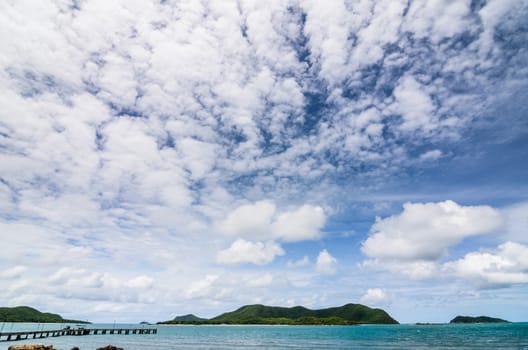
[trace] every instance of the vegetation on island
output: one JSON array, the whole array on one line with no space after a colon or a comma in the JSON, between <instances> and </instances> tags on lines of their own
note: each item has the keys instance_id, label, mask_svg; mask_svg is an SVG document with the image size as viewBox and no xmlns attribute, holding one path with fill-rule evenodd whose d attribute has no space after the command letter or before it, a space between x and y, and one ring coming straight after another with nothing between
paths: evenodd
<instances>
[{"instance_id":1,"label":"vegetation on island","mask_svg":"<svg viewBox=\"0 0 528 350\"><path fill-rule=\"evenodd\" d=\"M494 318L486 316L471 317L469 316L457 316L449 322L452 324L457 324L478 323L509 323L509 321L498 318Z\"/></svg>"},{"instance_id":2,"label":"vegetation on island","mask_svg":"<svg viewBox=\"0 0 528 350\"><path fill-rule=\"evenodd\" d=\"M82 323L84 324L89 322L77 320L70 320L62 318L60 315L51 313L44 313L40 311L30 307L26 306L19 306L15 307L0 307L0 322L20 322L43 323Z\"/></svg>"},{"instance_id":3,"label":"vegetation on island","mask_svg":"<svg viewBox=\"0 0 528 350\"><path fill-rule=\"evenodd\" d=\"M172 321L181 322L202 322L207 321L207 319L198 317L192 314L188 314L186 315L178 316L173 319Z\"/></svg>"},{"instance_id":4,"label":"vegetation on island","mask_svg":"<svg viewBox=\"0 0 528 350\"><path fill-rule=\"evenodd\" d=\"M383 310L379 309L373 309L360 304L348 304L338 307L324 309L314 310L299 306L289 308L285 307L273 307L257 304L259 305L246 305L234 311L225 313L210 319L188 319L189 315L177 317L172 320L158 323L160 324L255 324L278 325L345 325L368 324L397 324L399 323Z\"/></svg>"}]
</instances>

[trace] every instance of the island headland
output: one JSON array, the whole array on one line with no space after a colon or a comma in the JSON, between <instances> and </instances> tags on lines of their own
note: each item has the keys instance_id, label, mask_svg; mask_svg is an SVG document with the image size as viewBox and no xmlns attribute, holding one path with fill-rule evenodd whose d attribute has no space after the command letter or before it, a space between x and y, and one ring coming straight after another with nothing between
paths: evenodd
<instances>
[{"instance_id":1,"label":"island headland","mask_svg":"<svg viewBox=\"0 0 528 350\"><path fill-rule=\"evenodd\" d=\"M18 306L16 307L0 307L0 321L5 322L18 322L41 323L76 323L85 324L90 323L86 321L65 319L61 316L57 314L49 313L45 313L31 307L27 306Z\"/></svg>"}]
</instances>

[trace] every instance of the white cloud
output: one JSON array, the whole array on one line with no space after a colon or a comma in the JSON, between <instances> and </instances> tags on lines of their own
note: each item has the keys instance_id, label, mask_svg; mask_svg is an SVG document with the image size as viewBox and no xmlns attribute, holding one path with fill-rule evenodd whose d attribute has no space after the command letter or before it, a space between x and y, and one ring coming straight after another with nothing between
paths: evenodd
<instances>
[{"instance_id":1,"label":"white cloud","mask_svg":"<svg viewBox=\"0 0 528 350\"><path fill-rule=\"evenodd\" d=\"M136 303L152 303L159 297L159 291L155 291L151 289L154 281L152 278L142 275L127 279L109 272L90 271L81 268L63 267L58 270L47 279L47 283L40 285L44 293L56 298L75 299L86 303L93 302Z\"/></svg>"},{"instance_id":2,"label":"white cloud","mask_svg":"<svg viewBox=\"0 0 528 350\"><path fill-rule=\"evenodd\" d=\"M480 53L482 56L490 54L488 53L495 49L494 40L493 36L494 36L496 27L504 18L508 13L508 12L517 10L520 3L513 0L493 0L486 3L486 5L480 9L479 13L484 29L483 33L479 36L479 45Z\"/></svg>"},{"instance_id":3,"label":"white cloud","mask_svg":"<svg viewBox=\"0 0 528 350\"><path fill-rule=\"evenodd\" d=\"M84 269L80 269L68 267L63 267L57 271L49 277L49 281L52 285L61 286L70 286L81 289L82 288L99 288L103 287L104 283L104 274L99 272L91 272Z\"/></svg>"},{"instance_id":4,"label":"white cloud","mask_svg":"<svg viewBox=\"0 0 528 350\"><path fill-rule=\"evenodd\" d=\"M125 283L126 286L132 288L144 289L148 289L152 287L154 282L154 279L150 277L144 275L140 275L131 279Z\"/></svg>"},{"instance_id":5,"label":"white cloud","mask_svg":"<svg viewBox=\"0 0 528 350\"><path fill-rule=\"evenodd\" d=\"M7 279L17 279L23 276L24 272L28 269L26 266L18 265L3 271L1 272L0 273L0 278Z\"/></svg>"},{"instance_id":6,"label":"white cloud","mask_svg":"<svg viewBox=\"0 0 528 350\"><path fill-rule=\"evenodd\" d=\"M424 153L419 156L419 159L423 161L433 161L438 159L442 157L443 154L441 150L436 150L431 150Z\"/></svg>"},{"instance_id":7,"label":"white cloud","mask_svg":"<svg viewBox=\"0 0 528 350\"><path fill-rule=\"evenodd\" d=\"M361 267L379 270L384 270L404 275L416 280L429 279L444 279L456 277L466 280L481 288L493 288L528 283L528 276L525 272L528 261L525 257L528 248L521 243L511 241L501 244L495 249L482 249L477 252L470 252L460 259L442 263L438 260L449 246L456 244L463 238L478 234L484 234L497 229L506 230L504 237L511 239L519 238L524 239L521 228L526 218L524 202L499 211L486 206L470 207L453 206L451 212L437 213L433 215L433 211L417 208L410 210L407 214L413 212L418 217L430 221L428 228L423 227L420 220L403 219L408 208L404 206L404 213L377 222L373 227L373 233L363 244L362 250L366 254L370 252L372 259L361 262ZM458 237L436 230L441 227L445 229L451 226L451 232L459 232ZM383 226L390 227L390 231L383 231L377 225L387 219ZM426 244L437 245L437 249L433 249ZM428 232L421 239L420 232ZM456 228L462 224L466 229ZM446 204L445 201L434 205ZM398 246L397 252L392 251ZM388 249L381 249L384 245Z\"/></svg>"},{"instance_id":8,"label":"white cloud","mask_svg":"<svg viewBox=\"0 0 528 350\"><path fill-rule=\"evenodd\" d=\"M309 37L309 43L312 57L311 59L319 63L321 67L321 76L331 84L339 83L343 78L342 73L347 62L347 52L349 49L347 39L348 32L349 14L346 10L344 2L339 0L333 0L323 3L311 0L303 2L303 6L307 14L305 28L306 33Z\"/></svg>"},{"instance_id":9,"label":"white cloud","mask_svg":"<svg viewBox=\"0 0 528 350\"><path fill-rule=\"evenodd\" d=\"M336 271L337 259L332 256L326 249L323 249L319 254L316 261L316 269L319 273L327 275L332 275L336 273Z\"/></svg>"},{"instance_id":10,"label":"white cloud","mask_svg":"<svg viewBox=\"0 0 528 350\"><path fill-rule=\"evenodd\" d=\"M441 276L441 268L437 262L424 260L405 261L393 259L392 260L380 259L371 259L365 261L360 264L361 267L385 271L388 271L406 276L414 280L419 280L437 278Z\"/></svg>"},{"instance_id":11,"label":"white cloud","mask_svg":"<svg viewBox=\"0 0 528 350\"><path fill-rule=\"evenodd\" d=\"M402 115L403 121L401 125L402 130L407 131L413 131L417 129L432 130L438 125L433 116L434 108L433 102L427 93L427 89L419 83L411 76L404 76L399 82L394 92L396 100L394 107L396 111Z\"/></svg>"},{"instance_id":12,"label":"white cloud","mask_svg":"<svg viewBox=\"0 0 528 350\"><path fill-rule=\"evenodd\" d=\"M323 209L321 207L308 205L303 205L303 206L295 210L282 213L278 215L271 228L275 237L287 241L296 242L294 241L313 240L321 237L321 232L320 232L326 221L326 216Z\"/></svg>"},{"instance_id":13,"label":"white cloud","mask_svg":"<svg viewBox=\"0 0 528 350\"><path fill-rule=\"evenodd\" d=\"M317 239L321 237L321 231L326 221L326 216L323 209L319 206L305 205L293 210L281 212L277 212L275 203L271 201L258 201L253 204L247 204L239 206L230 213L225 220L220 223L219 227L223 232L233 236L243 237L247 237L255 239L278 239L291 242Z\"/></svg>"},{"instance_id":14,"label":"white cloud","mask_svg":"<svg viewBox=\"0 0 528 350\"><path fill-rule=\"evenodd\" d=\"M468 17L470 10L471 0L462 0L460 1L415 1L410 4L409 7L404 28L413 32L417 38L431 38L433 42L437 42L447 37L451 37L456 34L468 29L471 23Z\"/></svg>"},{"instance_id":15,"label":"white cloud","mask_svg":"<svg viewBox=\"0 0 528 350\"><path fill-rule=\"evenodd\" d=\"M137 97L137 92L138 88L133 66L129 60L121 55L114 52L110 52L101 58L106 62L93 82L100 86L102 90L97 94L102 98L118 105L124 106L133 105Z\"/></svg>"},{"instance_id":16,"label":"white cloud","mask_svg":"<svg viewBox=\"0 0 528 350\"><path fill-rule=\"evenodd\" d=\"M203 297L207 297L210 295L214 294L214 284L218 281L219 277L218 275L208 275L203 279L195 282L188 287L186 293L188 297L192 298Z\"/></svg>"},{"instance_id":17,"label":"white cloud","mask_svg":"<svg viewBox=\"0 0 528 350\"><path fill-rule=\"evenodd\" d=\"M258 287L256 288L263 287L267 287L271 285L273 283L274 279L272 274L270 273L266 273L261 275L247 281L247 285L250 287Z\"/></svg>"},{"instance_id":18,"label":"white cloud","mask_svg":"<svg viewBox=\"0 0 528 350\"><path fill-rule=\"evenodd\" d=\"M465 238L492 232L500 227L502 223L502 217L500 212L488 206L462 206L450 200L442 202L434 203L406 203L401 214L378 220L371 228L370 236L362 243L362 252L370 257L389 260L393 259L406 260L436 260L442 257L450 246L460 242Z\"/></svg>"},{"instance_id":19,"label":"white cloud","mask_svg":"<svg viewBox=\"0 0 528 350\"><path fill-rule=\"evenodd\" d=\"M237 236L246 236L260 238L270 238L270 227L273 215L275 214L276 207L274 203L270 201L259 201L251 204L242 205L233 210L220 225L221 230L230 235Z\"/></svg>"},{"instance_id":20,"label":"white cloud","mask_svg":"<svg viewBox=\"0 0 528 350\"><path fill-rule=\"evenodd\" d=\"M503 210L503 213L505 217L505 226L507 237L511 240L517 242L528 243L528 236L526 231L528 226L528 203L524 202L513 205Z\"/></svg>"},{"instance_id":21,"label":"white cloud","mask_svg":"<svg viewBox=\"0 0 528 350\"><path fill-rule=\"evenodd\" d=\"M217 254L217 262L224 264L238 264L251 263L257 265L265 265L270 263L274 260L276 256L283 256L285 253L281 246L275 242L271 241L268 241L264 243L260 242L252 242L241 239L237 239L230 247L225 250L221 251Z\"/></svg>"},{"instance_id":22,"label":"white cloud","mask_svg":"<svg viewBox=\"0 0 528 350\"><path fill-rule=\"evenodd\" d=\"M200 179L206 176L213 168L218 155L220 152L218 147L212 143L204 142L188 138L183 138L177 142L177 146L182 153L182 159L191 173L194 179Z\"/></svg>"},{"instance_id":23,"label":"white cloud","mask_svg":"<svg viewBox=\"0 0 528 350\"><path fill-rule=\"evenodd\" d=\"M287 263L287 267L292 268L294 268L306 266L310 264L310 260L308 256L306 254L303 258L295 261L288 261Z\"/></svg>"},{"instance_id":24,"label":"white cloud","mask_svg":"<svg viewBox=\"0 0 528 350\"><path fill-rule=\"evenodd\" d=\"M354 67L360 67L375 63L382 59L384 52L384 45L397 42L399 38L402 15L405 9L406 3L403 1L377 1L372 3L363 2L359 2L355 4L354 12L356 15L354 19L354 24L360 28L351 28L353 33L357 35L357 42L353 49L350 62Z\"/></svg>"},{"instance_id":25,"label":"white cloud","mask_svg":"<svg viewBox=\"0 0 528 350\"><path fill-rule=\"evenodd\" d=\"M444 268L450 273L471 281L483 287L496 287L509 286L515 284L524 284L528 283L528 246L513 242L507 242L500 245L494 250L483 250L479 252L472 252L467 254L461 259L445 264Z\"/></svg>"},{"instance_id":26,"label":"white cloud","mask_svg":"<svg viewBox=\"0 0 528 350\"><path fill-rule=\"evenodd\" d=\"M364 295L360 298L361 303L372 306L377 306L386 304L389 298L388 297L386 293L382 289L378 288L374 288L372 289L368 289Z\"/></svg>"},{"instance_id":27,"label":"white cloud","mask_svg":"<svg viewBox=\"0 0 528 350\"><path fill-rule=\"evenodd\" d=\"M273 271L260 269L252 270L245 268L242 270L224 270L202 276L195 277L183 287L183 291L179 298L192 299L199 299L202 305L210 305L216 308L220 305L231 305L222 309L222 313L230 308L235 308L248 303L261 303L271 305L283 305L288 304L292 294L297 294L312 288L309 282L313 274L302 275L297 272L278 270ZM185 301L180 308L192 312L196 309L196 302L189 303ZM280 290L285 294L277 295L276 290ZM309 298L315 295L309 294Z\"/></svg>"}]
</instances>

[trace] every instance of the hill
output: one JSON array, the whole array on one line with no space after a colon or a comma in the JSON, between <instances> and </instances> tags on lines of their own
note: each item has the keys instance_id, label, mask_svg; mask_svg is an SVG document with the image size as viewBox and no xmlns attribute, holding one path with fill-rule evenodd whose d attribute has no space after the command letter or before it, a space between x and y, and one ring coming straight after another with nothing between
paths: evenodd
<instances>
[{"instance_id":1,"label":"hill","mask_svg":"<svg viewBox=\"0 0 528 350\"><path fill-rule=\"evenodd\" d=\"M189 314L185 315L179 316L176 317L172 320L165 322L162 323L166 324L190 324L197 323L195 324L203 323L209 320L206 320L208 319L198 317L193 314Z\"/></svg>"},{"instance_id":2,"label":"hill","mask_svg":"<svg viewBox=\"0 0 528 350\"><path fill-rule=\"evenodd\" d=\"M209 320L210 323L245 324L397 324L398 322L388 315L384 310L378 309L373 309L360 304L347 304L343 306L325 309L313 310L300 306L288 308L282 307L273 307L261 305L252 305L244 306L235 311L226 313Z\"/></svg>"},{"instance_id":3,"label":"hill","mask_svg":"<svg viewBox=\"0 0 528 350\"><path fill-rule=\"evenodd\" d=\"M397 324L398 322L388 315L384 310L378 309L373 309L363 305L357 304L347 304L343 306L325 309L313 310L300 306L288 308L286 307L274 307L262 305L246 305L234 311L225 313L211 319L202 321L194 320L188 321L180 317L173 320L159 323L168 324L182 323L217 324L274 324L297 325L342 325L365 324Z\"/></svg>"},{"instance_id":4,"label":"hill","mask_svg":"<svg viewBox=\"0 0 528 350\"><path fill-rule=\"evenodd\" d=\"M0 307L0 321L5 322L23 322L46 323L89 323L84 321L63 319L60 315L51 313L44 313L37 310L33 308L26 306L19 306L17 307Z\"/></svg>"},{"instance_id":5,"label":"hill","mask_svg":"<svg viewBox=\"0 0 528 350\"><path fill-rule=\"evenodd\" d=\"M450 321L451 324L455 324L478 323L509 323L509 321L498 318L494 318L486 316L473 317L467 316L458 316L456 317Z\"/></svg>"}]
</instances>

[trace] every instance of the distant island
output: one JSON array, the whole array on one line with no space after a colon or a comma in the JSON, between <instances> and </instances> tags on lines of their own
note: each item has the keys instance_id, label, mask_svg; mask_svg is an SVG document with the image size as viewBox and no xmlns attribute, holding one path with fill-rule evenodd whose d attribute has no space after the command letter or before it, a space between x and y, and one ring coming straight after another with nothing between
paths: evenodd
<instances>
[{"instance_id":1,"label":"distant island","mask_svg":"<svg viewBox=\"0 0 528 350\"><path fill-rule=\"evenodd\" d=\"M208 321L207 319L198 317L192 314L188 314L187 315L177 316L172 320L168 322L203 322Z\"/></svg>"},{"instance_id":2,"label":"distant island","mask_svg":"<svg viewBox=\"0 0 528 350\"><path fill-rule=\"evenodd\" d=\"M469 316L458 316L456 317L450 321L450 324L458 324L479 323L510 323L510 321L505 320L498 318L494 318L486 316L471 317Z\"/></svg>"},{"instance_id":3,"label":"distant island","mask_svg":"<svg viewBox=\"0 0 528 350\"><path fill-rule=\"evenodd\" d=\"M179 316L171 320L157 323L159 324L255 324L278 325L346 325L369 324L398 324L398 322L382 309L375 309L359 304L347 304L340 307L336 307L316 310L312 310L301 306L297 306L289 308L285 307L275 307L256 304L258 305L246 305L234 311L225 313L210 319L205 319L192 315Z\"/></svg>"},{"instance_id":4,"label":"distant island","mask_svg":"<svg viewBox=\"0 0 528 350\"><path fill-rule=\"evenodd\" d=\"M40 311L30 307L26 306L19 306L15 307L0 307L0 322L19 322L42 323L79 323L86 324L90 322L76 320L70 320L62 318L60 315L51 313L44 313Z\"/></svg>"}]
</instances>

